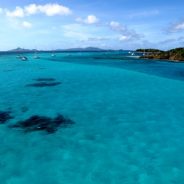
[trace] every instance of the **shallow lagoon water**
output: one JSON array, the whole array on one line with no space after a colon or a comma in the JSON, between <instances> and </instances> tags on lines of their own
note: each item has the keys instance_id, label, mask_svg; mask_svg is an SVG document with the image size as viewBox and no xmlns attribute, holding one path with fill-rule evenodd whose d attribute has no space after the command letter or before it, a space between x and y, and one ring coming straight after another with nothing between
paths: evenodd
<instances>
[{"instance_id":1,"label":"shallow lagoon water","mask_svg":"<svg viewBox=\"0 0 184 184\"><path fill-rule=\"evenodd\" d=\"M182 73L184 64L140 60L128 58L109 59L109 57L97 59L95 53L58 53L56 58L51 58L49 54L41 54L41 59L36 60L30 58L28 62L22 62L15 58L15 55L0 55L0 111L11 110L14 118L0 126L0 138L1 142L0 153L0 181L4 184L84 184L123 184L183 184L184 178L184 118L183 114L184 108L184 83ZM11 125L18 121L24 120L34 115L54 117L59 113L73 120L75 124L67 128L61 128L53 134L48 134L41 132L24 133L22 130L9 128ZM34 87L27 87L27 85L34 83L36 78L54 78L61 85L40 88Z\"/></svg>"}]
</instances>

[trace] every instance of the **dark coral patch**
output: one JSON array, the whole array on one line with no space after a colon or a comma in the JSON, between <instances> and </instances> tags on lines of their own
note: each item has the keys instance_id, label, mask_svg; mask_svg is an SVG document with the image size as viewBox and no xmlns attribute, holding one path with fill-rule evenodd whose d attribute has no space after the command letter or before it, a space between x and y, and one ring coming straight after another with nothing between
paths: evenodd
<instances>
[{"instance_id":1,"label":"dark coral patch","mask_svg":"<svg viewBox=\"0 0 184 184\"><path fill-rule=\"evenodd\" d=\"M38 83L34 83L26 85L28 87L50 87L57 86L61 84L61 82L36 82Z\"/></svg>"},{"instance_id":2,"label":"dark coral patch","mask_svg":"<svg viewBox=\"0 0 184 184\"><path fill-rule=\"evenodd\" d=\"M43 81L47 82L56 81L56 79L54 78L38 78L34 80L41 82Z\"/></svg>"},{"instance_id":3,"label":"dark coral patch","mask_svg":"<svg viewBox=\"0 0 184 184\"><path fill-rule=\"evenodd\" d=\"M5 111L0 111L0 124L4 124L5 123L9 120L13 118L10 114L12 113L9 111L7 111L3 112Z\"/></svg>"},{"instance_id":4,"label":"dark coral patch","mask_svg":"<svg viewBox=\"0 0 184 184\"><path fill-rule=\"evenodd\" d=\"M40 77L42 78L32 79L36 81L37 82L26 85L28 87L51 87L56 86L61 84L61 82L57 82L55 78L48 78Z\"/></svg>"},{"instance_id":5,"label":"dark coral patch","mask_svg":"<svg viewBox=\"0 0 184 184\"><path fill-rule=\"evenodd\" d=\"M72 120L68 119L61 115L56 116L58 117L52 118L41 116L36 115L34 116L33 116L24 121L21 121L16 124L10 127L15 128L20 128L24 130L26 132L40 131L44 131L48 133L53 133L57 131L59 127L67 127L72 124L74 124L74 122Z\"/></svg>"},{"instance_id":6,"label":"dark coral patch","mask_svg":"<svg viewBox=\"0 0 184 184\"><path fill-rule=\"evenodd\" d=\"M9 69L5 70L2 71L6 72L10 72L15 70L12 69Z\"/></svg>"}]
</instances>

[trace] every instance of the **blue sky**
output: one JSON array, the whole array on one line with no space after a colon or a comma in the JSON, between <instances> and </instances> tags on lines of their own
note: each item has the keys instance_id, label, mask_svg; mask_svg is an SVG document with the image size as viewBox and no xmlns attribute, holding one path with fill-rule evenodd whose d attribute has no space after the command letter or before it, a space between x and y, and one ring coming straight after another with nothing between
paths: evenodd
<instances>
[{"instance_id":1,"label":"blue sky","mask_svg":"<svg viewBox=\"0 0 184 184\"><path fill-rule=\"evenodd\" d=\"M1 42L0 46L0 50L6 50L18 47L44 49L48 49L82 47L86 47L91 46L112 49L125 49L148 48L158 48L166 50L175 47L184 47L184 1L182 0L140 0L115 0L111 1L103 0L55 0L18 0L14 1L10 0L0 0L0 22L1 26L0 31L0 38Z\"/></svg>"}]
</instances>

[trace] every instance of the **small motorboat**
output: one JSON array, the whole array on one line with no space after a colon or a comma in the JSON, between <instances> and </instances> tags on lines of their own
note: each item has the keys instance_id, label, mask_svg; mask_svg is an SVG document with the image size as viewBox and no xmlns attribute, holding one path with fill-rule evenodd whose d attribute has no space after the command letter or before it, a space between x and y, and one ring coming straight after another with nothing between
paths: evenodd
<instances>
[{"instance_id":1,"label":"small motorboat","mask_svg":"<svg viewBox=\"0 0 184 184\"><path fill-rule=\"evenodd\" d=\"M21 61L27 61L29 59L25 56L22 56L20 57Z\"/></svg>"},{"instance_id":2,"label":"small motorboat","mask_svg":"<svg viewBox=\"0 0 184 184\"><path fill-rule=\"evenodd\" d=\"M37 55L35 55L34 54L33 59L39 59L41 58Z\"/></svg>"},{"instance_id":3,"label":"small motorboat","mask_svg":"<svg viewBox=\"0 0 184 184\"><path fill-rule=\"evenodd\" d=\"M40 59L40 58L36 52L33 57L33 59Z\"/></svg>"},{"instance_id":4,"label":"small motorboat","mask_svg":"<svg viewBox=\"0 0 184 184\"><path fill-rule=\"evenodd\" d=\"M34 56L33 59L40 59L40 57L38 56Z\"/></svg>"}]
</instances>

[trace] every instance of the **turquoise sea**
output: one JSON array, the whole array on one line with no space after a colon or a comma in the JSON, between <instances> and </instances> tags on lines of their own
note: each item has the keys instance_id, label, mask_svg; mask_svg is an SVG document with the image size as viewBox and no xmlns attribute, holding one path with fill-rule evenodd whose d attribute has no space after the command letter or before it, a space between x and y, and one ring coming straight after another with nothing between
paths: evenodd
<instances>
[{"instance_id":1,"label":"turquoise sea","mask_svg":"<svg viewBox=\"0 0 184 184\"><path fill-rule=\"evenodd\" d=\"M0 124L0 184L7 184L132 184L184 184L184 63L176 63L138 59L126 57L127 53L110 52L104 53L70 53L56 53L56 57L51 57L51 53L39 53L40 59L33 59L33 54L27 54L28 61L21 61L13 54L0 55L0 111L10 113L11 118ZM12 126L18 122L26 120L35 115L53 118L60 114L74 122L69 127L62 126L52 133L44 131L29 131ZM46 86L39 86L39 79L47 78Z\"/></svg>"}]
</instances>

